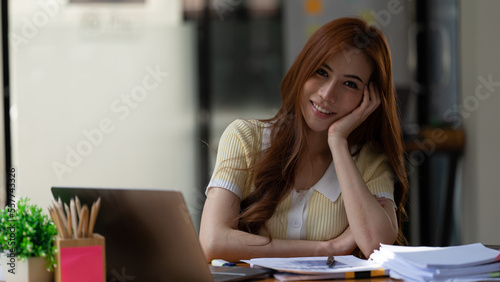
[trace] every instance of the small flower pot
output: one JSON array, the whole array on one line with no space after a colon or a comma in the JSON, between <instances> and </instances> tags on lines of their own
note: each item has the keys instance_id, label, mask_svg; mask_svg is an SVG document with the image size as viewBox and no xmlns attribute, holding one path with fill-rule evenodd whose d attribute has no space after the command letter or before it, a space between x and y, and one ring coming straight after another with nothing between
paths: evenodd
<instances>
[{"instance_id":1,"label":"small flower pot","mask_svg":"<svg viewBox=\"0 0 500 282\"><path fill-rule=\"evenodd\" d=\"M47 262L46 262L44 257L31 257L26 259L20 260L16 257L17 258L8 257L4 252L1 256L2 271L7 282L49 282L53 281L53 272L48 271L46 266Z\"/></svg>"}]
</instances>

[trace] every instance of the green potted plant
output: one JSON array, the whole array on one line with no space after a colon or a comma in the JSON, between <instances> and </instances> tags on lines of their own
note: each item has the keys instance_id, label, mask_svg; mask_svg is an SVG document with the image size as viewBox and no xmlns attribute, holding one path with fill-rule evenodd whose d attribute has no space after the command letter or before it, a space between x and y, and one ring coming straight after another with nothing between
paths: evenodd
<instances>
[{"instance_id":1,"label":"green potted plant","mask_svg":"<svg viewBox=\"0 0 500 282\"><path fill-rule=\"evenodd\" d=\"M55 259L56 248L54 243L57 230L53 222L46 213L45 215L41 208L34 204L29 204L29 198L21 198L17 204L8 204L0 213L0 238L2 253L1 257L2 265L2 270L7 282L14 281L52 281ZM43 276L47 276L44 280Z\"/></svg>"}]
</instances>

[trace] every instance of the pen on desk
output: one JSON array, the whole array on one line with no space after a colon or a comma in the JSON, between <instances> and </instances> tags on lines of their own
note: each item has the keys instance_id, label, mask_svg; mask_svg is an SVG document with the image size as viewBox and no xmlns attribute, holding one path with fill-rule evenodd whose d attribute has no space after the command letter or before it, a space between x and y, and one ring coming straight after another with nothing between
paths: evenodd
<instances>
[{"instance_id":1,"label":"pen on desk","mask_svg":"<svg viewBox=\"0 0 500 282\"><path fill-rule=\"evenodd\" d=\"M326 264L327 265L331 268L332 267L335 265L335 261L334 256L328 256L328 258Z\"/></svg>"},{"instance_id":2,"label":"pen on desk","mask_svg":"<svg viewBox=\"0 0 500 282\"><path fill-rule=\"evenodd\" d=\"M236 263L232 262L230 262L220 259L215 259L213 260L212 260L211 264L214 266L236 266Z\"/></svg>"}]
</instances>

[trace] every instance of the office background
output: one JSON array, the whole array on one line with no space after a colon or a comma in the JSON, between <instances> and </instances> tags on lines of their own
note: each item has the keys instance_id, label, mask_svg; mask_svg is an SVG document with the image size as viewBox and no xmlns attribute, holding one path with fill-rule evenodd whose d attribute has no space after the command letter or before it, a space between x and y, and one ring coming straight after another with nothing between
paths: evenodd
<instances>
[{"instance_id":1,"label":"office background","mask_svg":"<svg viewBox=\"0 0 500 282\"><path fill-rule=\"evenodd\" d=\"M469 1L465 0L374 1L360 0L119 0L113 1L69 0L2 0L2 58L3 92L0 139L3 143L1 171L16 170L15 197L26 196L46 208L50 203L52 186L74 186L173 189L180 189L186 198L194 223L198 227L204 196L204 190L211 173L219 136L227 125L236 118L269 118L280 106L279 86L281 79L310 34L323 23L340 16L358 16L378 25L388 37L393 55L394 78L399 96L406 141L410 145L408 171L411 181L409 205L410 221L404 229L412 245L449 245L476 242L498 244L500 240L500 211L497 207L500 191L497 184L500 132L498 123L500 80L500 31L495 28L500 22L496 16L500 3L494 0ZM2 176L1 205L7 200L9 175L5 172ZM451 133L444 138L439 134L444 131Z\"/></svg>"}]
</instances>

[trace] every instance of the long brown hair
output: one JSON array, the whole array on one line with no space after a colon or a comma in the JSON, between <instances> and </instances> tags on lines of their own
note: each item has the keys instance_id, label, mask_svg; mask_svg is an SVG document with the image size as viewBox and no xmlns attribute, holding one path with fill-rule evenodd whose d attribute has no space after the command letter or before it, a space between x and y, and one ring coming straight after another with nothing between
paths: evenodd
<instances>
[{"instance_id":1,"label":"long brown hair","mask_svg":"<svg viewBox=\"0 0 500 282\"><path fill-rule=\"evenodd\" d=\"M381 105L356 129L348 136L349 148L360 148L367 142L374 141L381 144L395 175L395 201L397 209L399 232L396 244L406 244L406 240L401 230L402 219L406 219L405 204L408 191L408 182L404 165L404 153L399 113L397 107L395 87L393 83L391 57L387 42L383 34L376 28L357 18L340 18L323 25L310 38L283 79L281 86L282 107L274 117L265 121L271 123L271 145L252 169L255 188L241 203L241 211L238 228L256 234L263 228L267 230L265 223L273 214L277 205L292 189L298 163L306 148L305 131L306 126L301 113L299 100L304 84L327 59L338 52L348 55L347 49L363 52L372 60L373 70L371 79L381 96Z\"/></svg>"}]
</instances>

